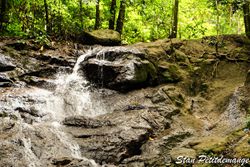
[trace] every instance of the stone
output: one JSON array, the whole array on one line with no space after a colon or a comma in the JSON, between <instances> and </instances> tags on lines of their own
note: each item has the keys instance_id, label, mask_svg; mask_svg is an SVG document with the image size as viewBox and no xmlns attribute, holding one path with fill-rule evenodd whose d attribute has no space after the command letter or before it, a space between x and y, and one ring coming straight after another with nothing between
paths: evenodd
<instances>
[{"instance_id":1,"label":"stone","mask_svg":"<svg viewBox=\"0 0 250 167\"><path fill-rule=\"evenodd\" d=\"M167 120L157 112L151 112L146 109L142 109L140 110L132 110L124 112L123 111L119 111L108 114L95 118L102 122L110 122L113 126L96 126L93 128L90 126L73 126L71 125L66 127L70 129L68 129L77 140L80 146L82 151L87 158L95 159L97 163L103 164L107 163L118 164L124 160L128 158L136 156L141 154L142 150L142 146L148 141L153 134L166 128L169 128L169 124Z\"/></svg>"},{"instance_id":2,"label":"stone","mask_svg":"<svg viewBox=\"0 0 250 167\"><path fill-rule=\"evenodd\" d=\"M81 67L80 69L84 74L84 75L90 82L94 83L99 86L120 91L125 91L138 88L139 87L144 87L150 85L154 85L157 79L157 72L155 66L150 62L144 58L146 56L142 53L137 51L132 48L118 47L116 48L105 48L101 50L100 49L95 51L88 57L84 61L80 63Z\"/></svg>"},{"instance_id":3,"label":"stone","mask_svg":"<svg viewBox=\"0 0 250 167\"><path fill-rule=\"evenodd\" d=\"M183 107L185 102L185 98L184 96L181 92L181 91L176 89L175 87L171 86L164 86L162 89L162 90L172 101L177 107Z\"/></svg>"},{"instance_id":4,"label":"stone","mask_svg":"<svg viewBox=\"0 0 250 167\"><path fill-rule=\"evenodd\" d=\"M9 71L10 71L16 68L16 67L11 61L11 60L4 55L0 53L0 72Z\"/></svg>"},{"instance_id":5,"label":"stone","mask_svg":"<svg viewBox=\"0 0 250 167\"><path fill-rule=\"evenodd\" d=\"M159 70L160 78L159 78L161 82L166 83L176 83L182 80L182 76L181 74L178 66L174 64L169 63L164 61L165 62L159 62L158 68Z\"/></svg>"},{"instance_id":6,"label":"stone","mask_svg":"<svg viewBox=\"0 0 250 167\"><path fill-rule=\"evenodd\" d=\"M110 126L112 125L110 121L102 121L97 119L85 117L83 116L79 116L77 117L70 117L66 118L63 122L64 125L71 126L79 127L92 128L96 128L106 126Z\"/></svg>"},{"instance_id":7,"label":"stone","mask_svg":"<svg viewBox=\"0 0 250 167\"><path fill-rule=\"evenodd\" d=\"M188 63L189 62L188 58L186 54L179 50L175 49L174 52L174 54L176 61L181 62L187 62Z\"/></svg>"},{"instance_id":8,"label":"stone","mask_svg":"<svg viewBox=\"0 0 250 167\"><path fill-rule=\"evenodd\" d=\"M39 87L44 89L53 90L56 88L56 84L50 80L34 76L27 76L29 75L25 76L22 78L22 82L23 81L28 84L34 86Z\"/></svg>"},{"instance_id":9,"label":"stone","mask_svg":"<svg viewBox=\"0 0 250 167\"><path fill-rule=\"evenodd\" d=\"M121 36L119 32L113 30L109 30L105 29L106 30L97 30L90 32L83 32L83 43L86 44L95 45L93 44L98 44L106 46L116 46L121 44Z\"/></svg>"},{"instance_id":10,"label":"stone","mask_svg":"<svg viewBox=\"0 0 250 167\"><path fill-rule=\"evenodd\" d=\"M13 85L13 82L8 76L4 74L0 74L0 87L9 87Z\"/></svg>"},{"instance_id":11,"label":"stone","mask_svg":"<svg viewBox=\"0 0 250 167\"><path fill-rule=\"evenodd\" d=\"M42 116L39 112L38 110L33 107L27 108L21 107L17 107L15 110L21 113L26 113L31 115L32 116L37 117L41 117Z\"/></svg>"}]
</instances>

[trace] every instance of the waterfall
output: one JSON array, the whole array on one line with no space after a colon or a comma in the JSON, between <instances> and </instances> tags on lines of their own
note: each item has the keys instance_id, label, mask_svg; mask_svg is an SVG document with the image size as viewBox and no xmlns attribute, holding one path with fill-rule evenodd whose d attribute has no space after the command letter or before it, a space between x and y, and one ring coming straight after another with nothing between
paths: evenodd
<instances>
[{"instance_id":1,"label":"waterfall","mask_svg":"<svg viewBox=\"0 0 250 167\"><path fill-rule=\"evenodd\" d=\"M70 116L78 116L95 117L107 113L107 109L102 101L102 95L92 91L91 85L84 77L81 70L81 63L89 58L89 57L98 59L99 63L103 64L99 70L98 76L101 82L100 84L104 85L103 81L104 75L104 64L117 59L117 53L122 53L118 55L119 56L132 53L139 53L139 51L122 47L102 47L89 50L78 58L71 74L60 72L56 75L55 79L50 79L49 82L56 86L51 89L45 89L33 87L15 88L7 94L1 94L0 107L1 111L7 112L17 115L18 120L16 120L20 129L16 135L16 136L22 143L23 156L28 167L35 167L46 166L47 160L55 158L66 157L81 160L88 163L90 167L100 166L92 160L86 158L82 155L79 144L73 140L72 136L64 131L65 127L60 123L66 118ZM124 60L118 60L114 63L120 64ZM38 137L40 132L42 137Z\"/></svg>"},{"instance_id":2,"label":"waterfall","mask_svg":"<svg viewBox=\"0 0 250 167\"><path fill-rule=\"evenodd\" d=\"M79 73L80 63L85 60L85 58L93 54L93 50L89 50L84 54L79 57L75 65L71 74L67 74L60 72L57 74L55 79L49 81L56 85L54 91L37 88L27 88L27 90L19 94L5 94L5 101L0 101L0 110L12 112L15 110L22 108L22 112L25 111L24 113L19 112L15 112L18 116L21 129L18 135L23 143L25 157L29 167L37 167L43 166L43 160L39 159L32 149L34 140L27 135L27 132L32 133L35 131L40 131L43 133L51 133L47 136L53 136L53 141L47 141L50 142L60 142L62 147L67 150L64 154L69 155L73 158L85 161L92 167L99 166L92 160L88 159L81 155L80 146L74 141L70 135L63 131L64 127L61 123L64 119L70 116L81 116L94 117L106 113L105 107L101 101L101 97L98 97L90 91L90 85L83 75ZM47 152L45 156L55 157L60 153L56 153L57 146L50 146L54 148ZM31 123L27 123L21 114L26 114L32 119ZM17 92L19 91L16 87Z\"/></svg>"}]
</instances>

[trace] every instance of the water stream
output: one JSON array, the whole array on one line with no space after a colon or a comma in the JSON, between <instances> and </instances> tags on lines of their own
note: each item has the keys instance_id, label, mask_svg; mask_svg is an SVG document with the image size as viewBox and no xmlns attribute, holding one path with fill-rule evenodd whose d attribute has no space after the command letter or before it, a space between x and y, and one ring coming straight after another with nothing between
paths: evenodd
<instances>
[{"instance_id":1,"label":"water stream","mask_svg":"<svg viewBox=\"0 0 250 167\"><path fill-rule=\"evenodd\" d=\"M78 115L92 117L107 113L106 110L101 100L99 97L95 97L89 89L89 85L85 78L77 72L80 68L80 64L88 55L89 57L92 53L91 49L83 55L79 57L75 65L71 74L58 73L55 80L51 80L56 86L53 91L37 88L29 88L26 92L19 95L6 94L0 102L1 111L11 112L14 110L26 111L25 115L30 114L29 118L32 119L31 123L27 123L27 118L23 118L23 113L15 112L15 113L20 119L20 137L23 143L25 158L29 165L29 167L41 167L43 163L32 150L32 138L29 138L29 135L25 135L26 131L41 131L41 133L46 133L53 138L48 140L57 140L48 142L60 142L62 146L66 149L65 153L69 152L72 158L79 159L86 161L93 166L99 166L92 160L90 160L81 155L80 146L67 134L63 130L63 126L61 123L66 117ZM52 151L45 153L50 155L45 155L51 157L59 155L56 151L56 145Z\"/></svg>"}]
</instances>

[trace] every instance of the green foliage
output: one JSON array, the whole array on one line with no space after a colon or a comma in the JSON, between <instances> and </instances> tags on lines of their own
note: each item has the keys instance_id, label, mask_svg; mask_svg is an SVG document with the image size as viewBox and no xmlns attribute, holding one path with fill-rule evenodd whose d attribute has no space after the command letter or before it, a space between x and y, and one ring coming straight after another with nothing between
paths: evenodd
<instances>
[{"instance_id":1,"label":"green foliage","mask_svg":"<svg viewBox=\"0 0 250 167\"><path fill-rule=\"evenodd\" d=\"M95 0L82 0L82 9L80 9L80 0L47 0L49 19L49 27L46 27L45 15L44 0L28 0L24 1L14 0L8 0L7 21L2 23L3 34L8 35L35 38L39 41L48 42L48 36L65 39L77 37L81 34L81 31L86 30L90 31L94 29L95 19ZM178 37L183 39L198 38L211 35L216 35L217 14L219 14L219 34L239 34L244 32L243 15L241 9L241 0L219 0L218 8L219 12L216 11L216 0L181 0L179 10ZM146 42L153 41L157 39L168 37L171 31L172 23L172 10L174 0L167 1L165 0L131 0L127 2L126 14L123 33L123 39L124 43L133 43L141 41ZM100 0L101 24L101 29L105 29L108 28L108 22L111 15L109 12L110 4L111 0ZM117 20L120 1L117 0L116 18Z\"/></svg>"}]
</instances>

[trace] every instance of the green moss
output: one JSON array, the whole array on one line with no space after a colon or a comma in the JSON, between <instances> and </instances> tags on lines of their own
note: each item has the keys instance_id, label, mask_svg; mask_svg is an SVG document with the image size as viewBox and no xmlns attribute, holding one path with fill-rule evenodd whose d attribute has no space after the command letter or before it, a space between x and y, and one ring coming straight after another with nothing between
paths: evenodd
<instances>
[{"instance_id":1,"label":"green moss","mask_svg":"<svg viewBox=\"0 0 250 167\"><path fill-rule=\"evenodd\" d=\"M157 73L155 68L153 64L147 61L142 61L143 65L138 67L136 67L135 74L135 82L139 83L142 82L147 81L145 80L154 81L157 77Z\"/></svg>"},{"instance_id":2,"label":"green moss","mask_svg":"<svg viewBox=\"0 0 250 167\"><path fill-rule=\"evenodd\" d=\"M169 63L167 62L161 62L159 65L160 70L162 71L161 74L162 78L164 82L168 82L172 83L177 82L181 80L182 80L182 78L180 70L178 65Z\"/></svg>"}]
</instances>

